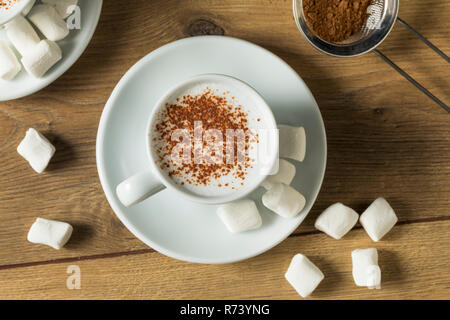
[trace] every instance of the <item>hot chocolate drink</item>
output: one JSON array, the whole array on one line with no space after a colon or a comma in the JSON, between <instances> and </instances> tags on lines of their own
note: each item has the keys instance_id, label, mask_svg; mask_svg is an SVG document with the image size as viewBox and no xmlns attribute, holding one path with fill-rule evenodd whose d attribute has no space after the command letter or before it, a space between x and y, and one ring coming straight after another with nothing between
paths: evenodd
<instances>
[{"instance_id":1,"label":"hot chocolate drink","mask_svg":"<svg viewBox=\"0 0 450 320\"><path fill-rule=\"evenodd\" d=\"M218 194L231 193L245 186L249 175L255 174L256 151L258 144L258 131L260 127L261 120L254 107L255 101L239 88L225 86L220 83L199 83L194 86L180 91L170 97L162 108L158 110L151 128L151 145L157 164L163 172L177 184L193 193L212 196Z\"/></svg>"}]
</instances>

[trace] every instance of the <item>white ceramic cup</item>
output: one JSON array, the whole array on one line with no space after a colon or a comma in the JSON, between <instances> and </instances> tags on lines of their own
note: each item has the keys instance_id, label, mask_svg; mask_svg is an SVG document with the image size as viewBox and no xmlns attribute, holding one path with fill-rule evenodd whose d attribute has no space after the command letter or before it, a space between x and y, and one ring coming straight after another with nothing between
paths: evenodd
<instances>
[{"instance_id":1,"label":"white ceramic cup","mask_svg":"<svg viewBox=\"0 0 450 320\"><path fill-rule=\"evenodd\" d=\"M20 1L8 7L8 10L2 9L0 9L0 26L1 26L12 20L18 15L26 8L28 4L30 4L32 0L20 0Z\"/></svg>"},{"instance_id":2,"label":"white ceramic cup","mask_svg":"<svg viewBox=\"0 0 450 320\"><path fill-rule=\"evenodd\" d=\"M263 168L276 168L278 157L278 132L274 116L270 108L258 92L247 84L235 78L228 76L216 74L206 74L190 78L178 84L167 92L156 104L151 113L146 130L147 154L149 164L149 168L142 172L137 173L120 183L116 188L116 194L123 205L127 207L140 202L166 188L170 189L181 196L193 201L208 204L216 204L230 202L243 197L256 189L271 171L269 170L260 170L257 174L253 174L243 187L232 192L213 196L201 195L190 192L173 181L156 163L154 152L152 151L153 145L153 140L152 129L156 120L158 112L166 107L166 103L175 97L180 97L179 92L185 92L191 88L204 84L219 84L223 88L228 88L238 90L246 95L247 100L252 102L247 107L250 111L258 115L261 125L269 135L265 140L264 155L255 161L263 162Z\"/></svg>"}]
</instances>

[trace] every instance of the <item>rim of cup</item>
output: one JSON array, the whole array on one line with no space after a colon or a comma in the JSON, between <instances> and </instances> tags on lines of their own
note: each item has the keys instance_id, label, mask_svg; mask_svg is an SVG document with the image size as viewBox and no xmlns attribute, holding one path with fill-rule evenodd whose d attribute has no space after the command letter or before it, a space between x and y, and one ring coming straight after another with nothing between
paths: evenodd
<instances>
[{"instance_id":1,"label":"rim of cup","mask_svg":"<svg viewBox=\"0 0 450 320\"><path fill-rule=\"evenodd\" d=\"M165 175L162 170L157 166L152 149L153 146L151 130L155 122L156 114L165 107L166 102L178 91L184 87L191 86L196 83L206 82L223 81L233 82L234 85L239 86L243 88L259 100L259 105L263 107L267 113L265 120L271 127L270 129L276 130L277 126L273 112L265 100L253 87L241 80L234 77L222 74L209 73L191 77L177 84L167 91L158 101L155 105L150 115L146 128L146 139L147 157L150 162L151 169L158 179L167 187L181 195L187 199L196 202L208 204L219 204L234 201L244 197L256 189L263 182L267 175L260 174L254 179L244 188L223 196L215 196L208 197L194 194L189 192L184 188L178 185L170 178ZM278 139L270 155L269 163L272 167L278 158Z\"/></svg>"}]
</instances>

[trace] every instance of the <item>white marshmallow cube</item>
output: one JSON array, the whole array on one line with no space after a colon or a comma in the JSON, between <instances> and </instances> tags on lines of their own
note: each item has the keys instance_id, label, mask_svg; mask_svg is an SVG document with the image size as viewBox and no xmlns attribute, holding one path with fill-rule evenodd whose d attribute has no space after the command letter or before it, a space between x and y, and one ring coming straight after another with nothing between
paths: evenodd
<instances>
[{"instance_id":1,"label":"white marshmallow cube","mask_svg":"<svg viewBox=\"0 0 450 320\"><path fill-rule=\"evenodd\" d=\"M73 227L68 223L40 218L37 218L31 227L28 234L27 238L29 242L34 243L47 245L57 250L61 249L68 241L72 235Z\"/></svg>"},{"instance_id":2,"label":"white marshmallow cube","mask_svg":"<svg viewBox=\"0 0 450 320\"><path fill-rule=\"evenodd\" d=\"M381 271L378 265L378 254L376 248L369 248L367 249L357 249L352 252L352 261L353 267L352 272L354 280L357 286L369 287L371 289L375 288L380 289L381 287Z\"/></svg>"},{"instance_id":3,"label":"white marshmallow cube","mask_svg":"<svg viewBox=\"0 0 450 320\"><path fill-rule=\"evenodd\" d=\"M315 228L336 239L340 239L354 227L358 220L359 216L352 208L346 206L341 203L335 203L329 207L319 215L315 222Z\"/></svg>"},{"instance_id":4,"label":"white marshmallow cube","mask_svg":"<svg viewBox=\"0 0 450 320\"><path fill-rule=\"evenodd\" d=\"M38 173L42 173L46 168L50 160L53 156L55 152L55 148L44 136L34 129L30 128L26 133L25 137L19 145L17 149L18 153L29 162L30 166Z\"/></svg>"},{"instance_id":5,"label":"white marshmallow cube","mask_svg":"<svg viewBox=\"0 0 450 320\"><path fill-rule=\"evenodd\" d=\"M42 2L51 6L55 8L59 15L64 19L71 15L75 9L76 6L78 2L78 0L42 0Z\"/></svg>"},{"instance_id":6,"label":"white marshmallow cube","mask_svg":"<svg viewBox=\"0 0 450 320\"><path fill-rule=\"evenodd\" d=\"M278 171L275 175L270 175L262 182L261 186L268 190L272 188L275 184L282 183L287 184L285 185L290 185L296 173L296 166L286 160L282 159L279 159L279 166Z\"/></svg>"},{"instance_id":7,"label":"white marshmallow cube","mask_svg":"<svg viewBox=\"0 0 450 320\"><path fill-rule=\"evenodd\" d=\"M237 233L259 228L262 224L262 220L258 210L254 201L250 200L240 200L232 202L222 205L220 205L217 210L218 215L229 231L233 233Z\"/></svg>"},{"instance_id":8,"label":"white marshmallow cube","mask_svg":"<svg viewBox=\"0 0 450 320\"><path fill-rule=\"evenodd\" d=\"M26 16L30 12L32 8L35 4L36 0L33 0L29 2L22 11L22 15Z\"/></svg>"},{"instance_id":9,"label":"white marshmallow cube","mask_svg":"<svg viewBox=\"0 0 450 320\"><path fill-rule=\"evenodd\" d=\"M287 280L298 293L300 295L305 298L310 295L324 278L324 275L319 268L312 263L307 257L302 254L296 254L293 258L287 271L284 276Z\"/></svg>"},{"instance_id":10,"label":"white marshmallow cube","mask_svg":"<svg viewBox=\"0 0 450 320\"><path fill-rule=\"evenodd\" d=\"M28 17L31 21L42 33L46 38L52 41L58 41L63 39L69 34L69 30L67 24L53 7L45 4L41 4L33 7L31 11L28 15Z\"/></svg>"},{"instance_id":11,"label":"white marshmallow cube","mask_svg":"<svg viewBox=\"0 0 450 320\"><path fill-rule=\"evenodd\" d=\"M11 80L21 71L22 67L13 51L11 49L4 41L0 40L0 79L7 80Z\"/></svg>"},{"instance_id":12,"label":"white marshmallow cube","mask_svg":"<svg viewBox=\"0 0 450 320\"><path fill-rule=\"evenodd\" d=\"M376 242L380 240L383 236L389 232L396 223L398 219L394 211L387 201L383 198L378 198L366 209L360 217L360 222L372 240Z\"/></svg>"},{"instance_id":13,"label":"white marshmallow cube","mask_svg":"<svg viewBox=\"0 0 450 320\"><path fill-rule=\"evenodd\" d=\"M283 217L290 218L297 216L304 207L306 203L306 200L303 195L291 187L281 183L276 184L262 196L262 202L266 207L279 215Z\"/></svg>"},{"instance_id":14,"label":"white marshmallow cube","mask_svg":"<svg viewBox=\"0 0 450 320\"><path fill-rule=\"evenodd\" d=\"M22 59L22 63L26 71L31 75L37 78L41 77L54 65L62 58L62 52L59 46L55 42L48 40L42 40L35 48L33 51L26 55Z\"/></svg>"},{"instance_id":15,"label":"white marshmallow cube","mask_svg":"<svg viewBox=\"0 0 450 320\"><path fill-rule=\"evenodd\" d=\"M291 159L302 162L304 160L306 151L306 135L305 131L303 127L296 127L285 125L278 125L279 133L279 156Z\"/></svg>"},{"instance_id":16,"label":"white marshmallow cube","mask_svg":"<svg viewBox=\"0 0 450 320\"><path fill-rule=\"evenodd\" d=\"M5 25L6 35L10 41L20 54L22 57L33 51L40 41L40 39L38 35L26 18L19 14L15 19Z\"/></svg>"}]
</instances>

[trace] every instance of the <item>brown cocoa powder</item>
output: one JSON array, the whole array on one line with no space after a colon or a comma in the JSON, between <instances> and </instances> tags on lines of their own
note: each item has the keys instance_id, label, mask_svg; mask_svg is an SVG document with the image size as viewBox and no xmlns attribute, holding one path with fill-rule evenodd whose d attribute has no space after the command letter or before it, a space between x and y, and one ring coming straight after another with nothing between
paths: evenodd
<instances>
[{"instance_id":1,"label":"brown cocoa powder","mask_svg":"<svg viewBox=\"0 0 450 320\"><path fill-rule=\"evenodd\" d=\"M0 0L0 8L3 8L7 10L12 6L20 1L21 0Z\"/></svg>"},{"instance_id":2,"label":"brown cocoa powder","mask_svg":"<svg viewBox=\"0 0 450 320\"><path fill-rule=\"evenodd\" d=\"M315 34L323 40L333 43L340 42L346 40L359 31L367 18L367 8L370 4L371 0L303 0L303 8L305 17L308 24Z\"/></svg>"}]
</instances>

